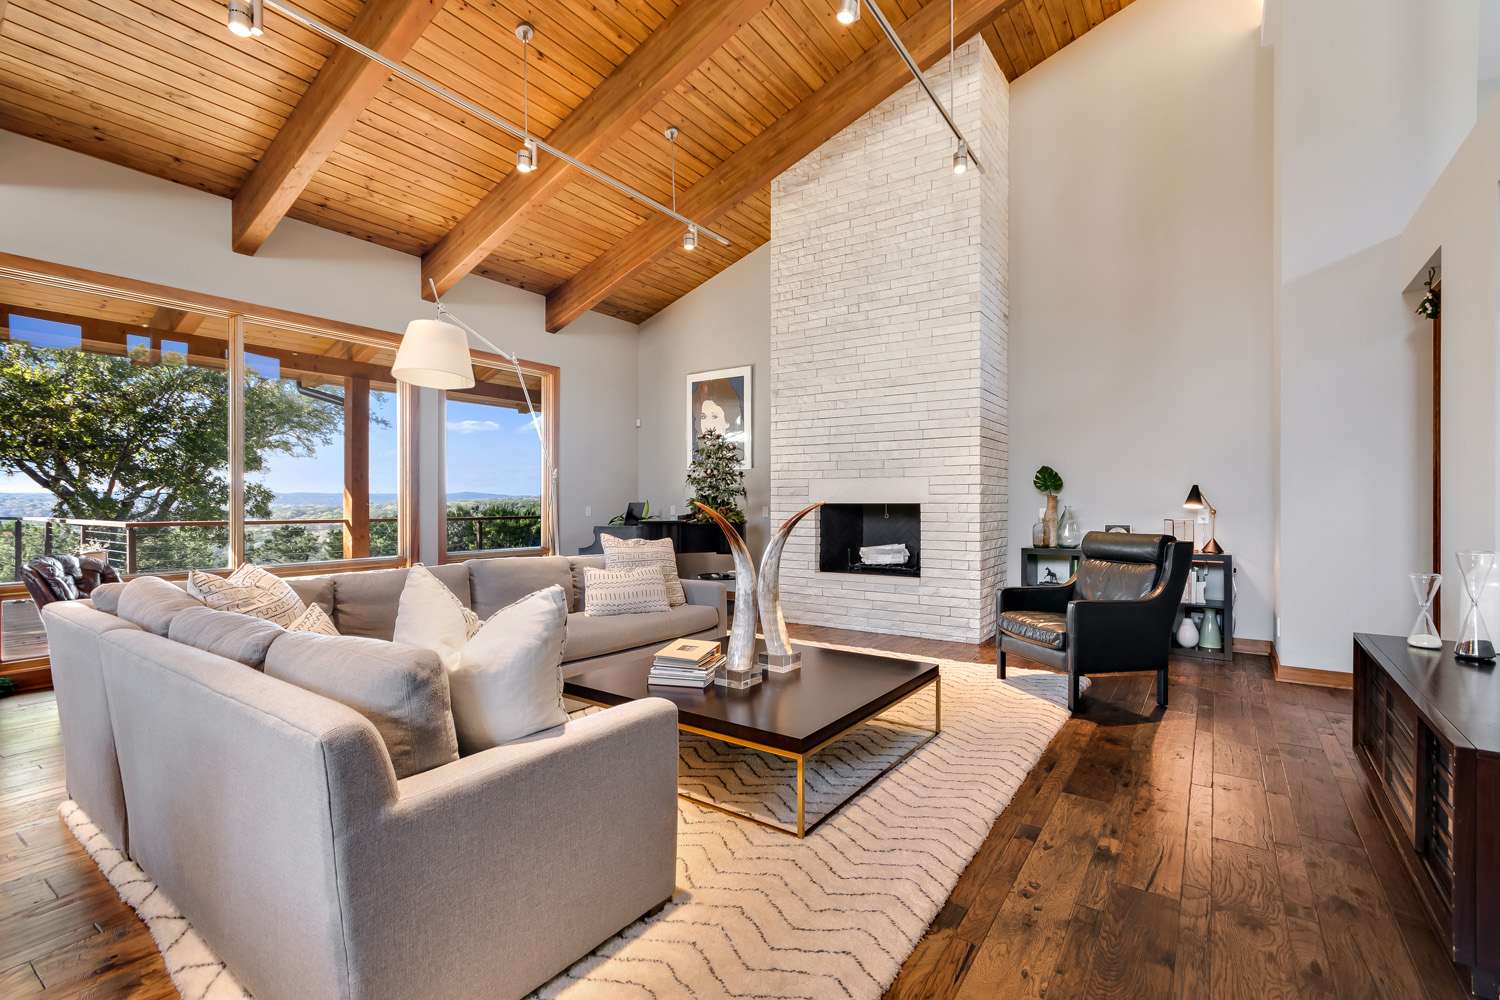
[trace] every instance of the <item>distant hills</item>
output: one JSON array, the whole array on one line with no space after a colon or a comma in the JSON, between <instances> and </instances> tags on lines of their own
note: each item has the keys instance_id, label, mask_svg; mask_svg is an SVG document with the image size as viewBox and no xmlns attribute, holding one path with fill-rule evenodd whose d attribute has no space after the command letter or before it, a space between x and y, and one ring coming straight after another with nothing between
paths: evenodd
<instances>
[{"instance_id":1,"label":"distant hills","mask_svg":"<svg viewBox=\"0 0 1500 1000\"><path fill-rule=\"evenodd\" d=\"M34 492L30 493L0 493L0 517L46 517L52 514L55 499L50 493ZM338 493L297 492L278 494L273 505L275 516L297 516L287 508L327 508L342 509L343 495ZM505 499L536 499L535 496L470 492L459 492L447 495L450 502L464 502ZM398 497L396 493L377 493L370 496L372 506L397 503ZM304 510L300 516L311 516Z\"/></svg>"}]
</instances>

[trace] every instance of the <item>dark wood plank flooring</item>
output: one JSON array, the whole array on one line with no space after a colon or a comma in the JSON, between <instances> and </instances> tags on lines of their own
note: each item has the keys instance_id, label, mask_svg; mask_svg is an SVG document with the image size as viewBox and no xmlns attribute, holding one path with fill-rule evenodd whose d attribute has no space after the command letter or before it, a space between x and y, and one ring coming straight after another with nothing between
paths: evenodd
<instances>
[{"instance_id":1,"label":"dark wood plank flooring","mask_svg":"<svg viewBox=\"0 0 1500 1000\"><path fill-rule=\"evenodd\" d=\"M1078 998L1297 998L1462 1000L1467 995L1423 917L1350 750L1350 693L1274 682L1265 657L1240 655L1229 668L1186 659L1173 664L1170 708L1157 710L1149 674L1097 677L1080 716L1067 723L1006 809L887 995L892 1000L1029 997L1063 1000ZM176 996L145 927L119 899L55 814L65 791L54 695L44 691L0 700L0 997L170 998ZM797 637L992 664L994 648L793 625Z\"/></svg>"}]
</instances>

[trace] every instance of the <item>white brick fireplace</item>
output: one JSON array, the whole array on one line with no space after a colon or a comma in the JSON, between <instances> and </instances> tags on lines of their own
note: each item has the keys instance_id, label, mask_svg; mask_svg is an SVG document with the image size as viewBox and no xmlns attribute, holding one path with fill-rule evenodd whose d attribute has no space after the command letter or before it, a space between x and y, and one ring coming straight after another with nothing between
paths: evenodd
<instances>
[{"instance_id":1,"label":"white brick fireplace","mask_svg":"<svg viewBox=\"0 0 1500 1000\"><path fill-rule=\"evenodd\" d=\"M993 594L1003 568L1006 507L1007 167L1008 87L982 40L976 37L957 51L955 117L986 169L955 176L950 167L955 144L930 104L913 82L777 179L772 186L771 482L773 526L810 502L920 505L920 577L819 571L818 518L810 517L795 531L783 561L781 592L788 621L977 642L993 630ZM945 100L949 90L946 59L927 74Z\"/></svg>"}]
</instances>

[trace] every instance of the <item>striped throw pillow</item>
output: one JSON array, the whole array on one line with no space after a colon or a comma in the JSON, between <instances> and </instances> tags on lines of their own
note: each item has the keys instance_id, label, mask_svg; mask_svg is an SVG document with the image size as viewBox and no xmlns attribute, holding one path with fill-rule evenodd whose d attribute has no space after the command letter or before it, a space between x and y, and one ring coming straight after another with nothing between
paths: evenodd
<instances>
[{"instance_id":1,"label":"striped throw pillow","mask_svg":"<svg viewBox=\"0 0 1500 1000\"><path fill-rule=\"evenodd\" d=\"M605 565L608 570L630 570L646 566L659 566L664 580L669 606L674 607L686 604L686 598L678 573L674 547L671 538L652 540L637 538L619 538L604 533L600 538L605 556Z\"/></svg>"},{"instance_id":2,"label":"striped throw pillow","mask_svg":"<svg viewBox=\"0 0 1500 1000\"><path fill-rule=\"evenodd\" d=\"M335 636L340 635L333 622L320 606L315 603L307 606L306 610L286 628L288 632L310 632L324 635Z\"/></svg>"},{"instance_id":3,"label":"striped throw pillow","mask_svg":"<svg viewBox=\"0 0 1500 1000\"><path fill-rule=\"evenodd\" d=\"M664 578L660 566L652 565L624 571L592 568L585 569L585 614L591 617L599 617L656 612L665 612L670 610Z\"/></svg>"}]
</instances>

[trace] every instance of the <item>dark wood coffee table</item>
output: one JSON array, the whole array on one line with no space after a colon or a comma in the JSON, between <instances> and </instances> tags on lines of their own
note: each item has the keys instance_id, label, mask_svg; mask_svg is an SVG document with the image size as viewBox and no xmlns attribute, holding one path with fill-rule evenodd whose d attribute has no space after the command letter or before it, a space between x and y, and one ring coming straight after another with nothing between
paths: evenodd
<instances>
[{"instance_id":1,"label":"dark wood coffee table","mask_svg":"<svg viewBox=\"0 0 1500 1000\"><path fill-rule=\"evenodd\" d=\"M630 658L613 657L612 663L565 678L564 693L567 698L603 706L613 706L648 697L660 697L677 704L680 730L792 759L797 763L797 823L794 831L682 792L680 797L802 838L938 734L941 728L941 687L937 664L796 644L803 657L800 670L782 674L766 672L764 682L745 692L714 686L701 690L647 685L655 648ZM934 725L925 738L809 826L805 822L805 765L807 758L854 729L932 685L935 689ZM911 726L894 720L882 720L896 725Z\"/></svg>"}]
</instances>

